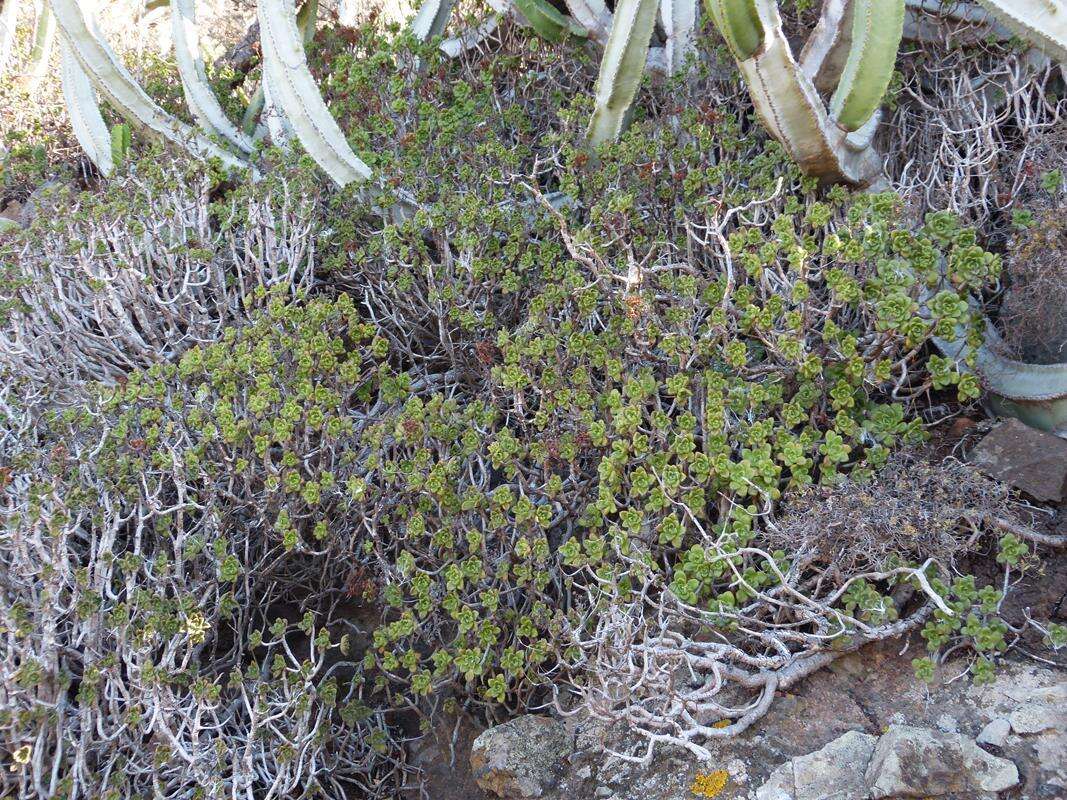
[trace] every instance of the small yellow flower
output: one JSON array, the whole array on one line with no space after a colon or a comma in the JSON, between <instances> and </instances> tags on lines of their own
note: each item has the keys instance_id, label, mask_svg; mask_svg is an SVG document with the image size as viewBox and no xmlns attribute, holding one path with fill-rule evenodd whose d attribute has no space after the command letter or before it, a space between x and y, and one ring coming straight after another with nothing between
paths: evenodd
<instances>
[{"instance_id":1,"label":"small yellow flower","mask_svg":"<svg viewBox=\"0 0 1067 800\"><path fill-rule=\"evenodd\" d=\"M31 745L23 745L13 752L13 763L9 770L13 772L17 771L19 765L25 765L29 763L32 753L32 749Z\"/></svg>"},{"instance_id":2,"label":"small yellow flower","mask_svg":"<svg viewBox=\"0 0 1067 800\"><path fill-rule=\"evenodd\" d=\"M188 617L185 623L184 631L189 635L191 643L196 644L202 643L205 639L205 636L210 627L202 613L196 612Z\"/></svg>"},{"instance_id":3,"label":"small yellow flower","mask_svg":"<svg viewBox=\"0 0 1067 800\"><path fill-rule=\"evenodd\" d=\"M729 780L729 773L725 770L721 769L708 773L698 773L695 777L692 785L690 791L698 797L707 798L713 798L718 796L726 786Z\"/></svg>"}]
</instances>

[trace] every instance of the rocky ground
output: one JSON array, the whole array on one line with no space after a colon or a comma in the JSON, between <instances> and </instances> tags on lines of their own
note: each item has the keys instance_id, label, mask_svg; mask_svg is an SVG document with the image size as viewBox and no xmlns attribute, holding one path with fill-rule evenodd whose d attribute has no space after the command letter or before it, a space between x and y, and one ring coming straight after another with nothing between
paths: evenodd
<instances>
[{"instance_id":1,"label":"rocky ground","mask_svg":"<svg viewBox=\"0 0 1067 800\"><path fill-rule=\"evenodd\" d=\"M1067 671L1033 662L1005 662L992 683L981 687L956 677L963 665L948 664L929 688L912 675L909 652L901 653L897 648L877 647L844 658L777 701L768 716L745 735L713 746L714 760L702 764L685 751L660 749L647 767L609 760L603 753L604 742L595 728L544 717L526 716L480 733L468 720L450 720L429 737L418 760L427 767L429 796L437 800L542 799L667 800L714 797L730 800L858 800L893 797L971 799L1060 800L1067 797ZM449 741L454 741L455 763L447 755Z\"/></svg>"}]
</instances>

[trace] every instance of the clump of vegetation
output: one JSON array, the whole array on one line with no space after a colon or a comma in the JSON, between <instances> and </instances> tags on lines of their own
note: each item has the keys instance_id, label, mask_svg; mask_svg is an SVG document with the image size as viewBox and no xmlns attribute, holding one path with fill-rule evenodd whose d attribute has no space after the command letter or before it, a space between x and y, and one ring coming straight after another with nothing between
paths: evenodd
<instances>
[{"instance_id":1,"label":"clump of vegetation","mask_svg":"<svg viewBox=\"0 0 1067 800\"><path fill-rule=\"evenodd\" d=\"M113 381L134 370L177 357L192 344L216 341L225 326L244 318L257 304L257 289L285 286L289 295L310 286L318 249L330 241L322 229L321 188L310 175L284 163L275 164L268 179L242 185L220 197L216 194L220 176L192 163L177 163L150 149L103 192L57 188L37 200L38 209L26 235L0 243L0 354L13 375L41 386L62 386L74 392L88 381Z\"/></svg>"},{"instance_id":2,"label":"clump of vegetation","mask_svg":"<svg viewBox=\"0 0 1067 800\"><path fill-rule=\"evenodd\" d=\"M387 180L371 209L354 188L330 189L307 162L269 153L259 174L197 172L135 146L115 179L85 194L63 193L30 231L5 242L0 371L20 378L0 390L0 564L8 577L0 606L0 729L13 760L4 780L20 796L394 796L417 778L404 760L402 738L444 703L494 716L544 702L622 725L639 737L621 757L642 758L667 741L707 756L706 740L739 733L763 716L778 691L863 644L922 630L933 650L970 646L979 678L1005 643L997 590L952 572L1004 516L1004 497L967 473L940 472L944 504L931 515L913 487L932 483L893 454L924 440L920 411L930 399L969 404L980 392L968 364L933 354L932 339L963 328L976 343L984 330L967 300L998 279L1001 263L956 216L941 211L914 225L898 196L818 187L748 118L737 76L702 68L688 80L648 89L643 113L620 139L591 154L584 145L592 65L505 27L493 58L444 59L431 48L362 31L320 38L314 68L331 71L330 99ZM806 529L821 500L844 495L854 525L840 555ZM865 516L864 498L896 493L899 514L881 527ZM1015 533L999 542L1006 569L1025 566L1029 545Z\"/></svg>"}]
</instances>

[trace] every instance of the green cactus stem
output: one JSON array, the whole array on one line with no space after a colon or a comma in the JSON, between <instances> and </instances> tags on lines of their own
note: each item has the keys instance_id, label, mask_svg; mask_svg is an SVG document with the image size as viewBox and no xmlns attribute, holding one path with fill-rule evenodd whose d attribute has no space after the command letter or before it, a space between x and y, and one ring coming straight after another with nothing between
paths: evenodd
<instances>
[{"instance_id":1,"label":"green cactus stem","mask_svg":"<svg viewBox=\"0 0 1067 800\"><path fill-rule=\"evenodd\" d=\"M594 147L617 138L626 125L646 62L652 33L655 25L658 0L620 0L615 10L612 28L604 52L595 92L595 104L587 134L588 143Z\"/></svg>"},{"instance_id":2,"label":"green cactus stem","mask_svg":"<svg viewBox=\"0 0 1067 800\"><path fill-rule=\"evenodd\" d=\"M764 30L754 0L705 0L705 7L736 58L743 61L751 58L758 52L764 41Z\"/></svg>"},{"instance_id":3,"label":"green cactus stem","mask_svg":"<svg viewBox=\"0 0 1067 800\"><path fill-rule=\"evenodd\" d=\"M858 130L870 119L881 103L892 75L903 30L905 0L853 0L851 46L840 81L830 103L831 114L840 126L850 132Z\"/></svg>"}]
</instances>

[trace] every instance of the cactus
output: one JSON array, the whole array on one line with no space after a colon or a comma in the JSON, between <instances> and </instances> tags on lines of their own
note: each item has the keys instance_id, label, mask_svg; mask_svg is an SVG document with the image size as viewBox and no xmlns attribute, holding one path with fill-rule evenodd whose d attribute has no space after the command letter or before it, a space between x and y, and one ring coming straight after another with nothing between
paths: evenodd
<instances>
[{"instance_id":1,"label":"cactus","mask_svg":"<svg viewBox=\"0 0 1067 800\"><path fill-rule=\"evenodd\" d=\"M443 35L448 23L455 0L425 0L408 27L418 41L427 41L435 36ZM440 50L449 57L453 58L475 46L496 31L502 16L501 12L492 12L483 21L464 30L457 35L446 38L440 43Z\"/></svg>"},{"instance_id":2,"label":"cactus","mask_svg":"<svg viewBox=\"0 0 1067 800\"><path fill-rule=\"evenodd\" d=\"M658 0L619 0L615 10L612 27L604 53L595 91L595 103L587 134L588 143L594 147L616 138L626 126L647 58L650 40L656 20Z\"/></svg>"},{"instance_id":3,"label":"cactus","mask_svg":"<svg viewBox=\"0 0 1067 800\"><path fill-rule=\"evenodd\" d=\"M245 166L243 161L215 144L191 127L163 111L141 88L102 39L85 14L77 0L48 0L60 31L81 68L98 91L129 121L152 135L185 149L197 156L218 158L225 168L238 169Z\"/></svg>"},{"instance_id":4,"label":"cactus","mask_svg":"<svg viewBox=\"0 0 1067 800\"><path fill-rule=\"evenodd\" d=\"M0 75L2 75L13 53L20 6L18 0L4 0L0 9Z\"/></svg>"},{"instance_id":5,"label":"cactus","mask_svg":"<svg viewBox=\"0 0 1067 800\"><path fill-rule=\"evenodd\" d=\"M707 11L735 57L740 60L752 58L758 51L764 39L764 31L754 0L705 0Z\"/></svg>"},{"instance_id":6,"label":"cactus","mask_svg":"<svg viewBox=\"0 0 1067 800\"><path fill-rule=\"evenodd\" d=\"M967 331L961 324L950 338L934 337L933 341L940 351L962 365L971 363L970 369L977 375L988 394L989 403L995 413L1016 417L1031 426L1067 437L1067 364L1031 364L1010 359L1000 355L1004 345L994 326L986 320L983 343L977 350L969 346ZM924 298L924 302L934 295L934 290L929 290ZM977 309L977 302L971 299L971 306Z\"/></svg>"},{"instance_id":7,"label":"cactus","mask_svg":"<svg viewBox=\"0 0 1067 800\"><path fill-rule=\"evenodd\" d=\"M214 94L208 80L200 51L199 38L195 12L195 0L170 0L172 35L175 55L187 104L194 117L204 130L225 140L242 152L250 153L253 147L251 139L230 122Z\"/></svg>"},{"instance_id":8,"label":"cactus","mask_svg":"<svg viewBox=\"0 0 1067 800\"><path fill-rule=\"evenodd\" d=\"M48 73L50 58L55 37L56 24L54 16L46 5L38 16L33 48L30 54L26 73L27 87L30 91L34 90Z\"/></svg>"},{"instance_id":9,"label":"cactus","mask_svg":"<svg viewBox=\"0 0 1067 800\"><path fill-rule=\"evenodd\" d=\"M1055 61L1067 64L1067 3L1062 0L979 0L980 4L997 20Z\"/></svg>"},{"instance_id":10,"label":"cactus","mask_svg":"<svg viewBox=\"0 0 1067 800\"><path fill-rule=\"evenodd\" d=\"M501 15L497 13L493 13L480 23L455 36L450 37L442 42L440 47L443 52L450 57L455 58L461 53L473 47L494 33L498 27Z\"/></svg>"},{"instance_id":11,"label":"cactus","mask_svg":"<svg viewBox=\"0 0 1067 800\"><path fill-rule=\"evenodd\" d=\"M119 123L112 127L110 134L110 150L113 163L118 166L124 162L132 144L131 132L129 126L123 123Z\"/></svg>"},{"instance_id":12,"label":"cactus","mask_svg":"<svg viewBox=\"0 0 1067 800\"><path fill-rule=\"evenodd\" d=\"M903 30L904 12L904 0L852 0L852 36L847 60L837 88L830 102L831 113L840 126L851 132L859 129L868 121L880 105L891 78Z\"/></svg>"},{"instance_id":13,"label":"cactus","mask_svg":"<svg viewBox=\"0 0 1067 800\"><path fill-rule=\"evenodd\" d=\"M110 137L99 108L95 91L89 79L66 42L60 42L60 62L62 86L66 106L74 134L82 148L102 175L110 175L114 167Z\"/></svg>"},{"instance_id":14,"label":"cactus","mask_svg":"<svg viewBox=\"0 0 1067 800\"><path fill-rule=\"evenodd\" d=\"M442 35L449 19L455 0L426 0L420 8L410 24L410 29L413 35L420 41L427 41L435 36Z\"/></svg>"},{"instance_id":15,"label":"cactus","mask_svg":"<svg viewBox=\"0 0 1067 800\"><path fill-rule=\"evenodd\" d=\"M852 26L851 22L852 0L824 0L820 18L804 46L800 58L801 71L814 83L820 92L832 93L839 80L850 49Z\"/></svg>"},{"instance_id":16,"label":"cactus","mask_svg":"<svg viewBox=\"0 0 1067 800\"><path fill-rule=\"evenodd\" d=\"M870 29L883 14L902 19L903 0L870 0L879 7L866 14L856 5L848 56L842 75L851 75L837 95L840 109L848 117L841 125L828 113L812 78L825 65L837 39L846 35L841 29L847 19L845 3L828 0L817 33L821 40L806 53L806 69L799 65L784 34L777 4L774 0L707 0L708 11L732 50L751 93L759 117L770 132L807 174L827 181L869 186L883 181L881 160L870 144L877 119L872 117L886 85L877 90L883 76L887 84L899 40L900 26L883 34ZM892 56L870 45L875 38L885 42Z\"/></svg>"},{"instance_id":17,"label":"cactus","mask_svg":"<svg viewBox=\"0 0 1067 800\"><path fill-rule=\"evenodd\" d=\"M768 131L781 143L807 174L831 181L870 186L881 181L881 161L870 144L877 121L874 115L890 79L903 25L903 0L828 0L810 46L805 51L804 66L799 65L783 32L777 4L774 0L705 0L705 8L732 52L749 87L758 114ZM627 44L629 70L618 72L619 55L610 53L620 15L618 7L598 86L596 105L589 129L589 140L594 145L619 136L640 77L640 63L635 71L632 53L639 45L644 59L648 36L640 44L634 35L613 44L622 51ZM675 73L684 59L685 9L672 7L663 9L668 36L666 72ZM814 82L820 72L837 86L828 113Z\"/></svg>"},{"instance_id":18,"label":"cactus","mask_svg":"<svg viewBox=\"0 0 1067 800\"><path fill-rule=\"evenodd\" d=\"M556 42L562 41L568 34L584 37L588 35L585 30L573 20L560 12L546 0L513 0L515 6L533 29L543 38L549 41Z\"/></svg>"},{"instance_id":19,"label":"cactus","mask_svg":"<svg viewBox=\"0 0 1067 800\"><path fill-rule=\"evenodd\" d=\"M612 21L612 14L602 0L565 0L566 7L571 17L585 29L590 39L602 45L606 44L610 32Z\"/></svg>"},{"instance_id":20,"label":"cactus","mask_svg":"<svg viewBox=\"0 0 1067 800\"><path fill-rule=\"evenodd\" d=\"M241 129L248 137L260 138L263 128L259 124L261 115L265 116L265 128L275 143L280 144L292 139L294 135L293 130L275 104L267 102L267 95L265 82L261 80L251 98L242 118ZM297 24L305 47L313 37L318 3L309 1L302 4L297 13ZM263 115L264 109L267 109L267 114Z\"/></svg>"},{"instance_id":21,"label":"cactus","mask_svg":"<svg viewBox=\"0 0 1067 800\"><path fill-rule=\"evenodd\" d=\"M299 29L292 0L257 0L264 64L264 80L269 88L268 92L291 124L302 146L331 179L342 186L354 181L365 182L371 178L372 171L350 148L340 128L332 116L316 86L307 65L302 35Z\"/></svg>"},{"instance_id":22,"label":"cactus","mask_svg":"<svg viewBox=\"0 0 1067 800\"><path fill-rule=\"evenodd\" d=\"M660 14L663 28L666 34L665 43L665 55L666 71L668 75L675 75L681 72L694 49L694 33L696 25L698 5L694 0L660 0Z\"/></svg>"}]
</instances>

